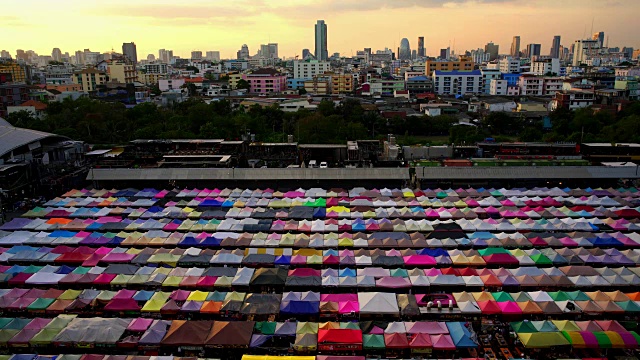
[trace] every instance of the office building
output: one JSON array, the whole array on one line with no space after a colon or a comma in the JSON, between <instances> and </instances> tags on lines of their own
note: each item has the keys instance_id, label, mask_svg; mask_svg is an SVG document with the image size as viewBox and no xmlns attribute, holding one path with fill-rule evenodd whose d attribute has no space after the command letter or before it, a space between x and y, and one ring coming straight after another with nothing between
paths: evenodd
<instances>
[{"instance_id":1,"label":"office building","mask_svg":"<svg viewBox=\"0 0 640 360\"><path fill-rule=\"evenodd\" d=\"M300 61L302 60L297 60L293 62L294 67L293 70L293 78L312 78L317 75L323 74L330 70L330 62L326 61L312 60Z\"/></svg>"},{"instance_id":2,"label":"office building","mask_svg":"<svg viewBox=\"0 0 640 360\"><path fill-rule=\"evenodd\" d=\"M240 60L244 60L250 58L248 46L245 44L244 43L239 51L237 51L237 59Z\"/></svg>"},{"instance_id":3,"label":"office building","mask_svg":"<svg viewBox=\"0 0 640 360\"><path fill-rule=\"evenodd\" d=\"M191 60L195 60L198 61L202 60L203 56L202 55L202 51L192 51L191 54Z\"/></svg>"},{"instance_id":4,"label":"office building","mask_svg":"<svg viewBox=\"0 0 640 360\"><path fill-rule=\"evenodd\" d=\"M550 57L553 58L560 58L560 50L561 46L560 44L561 40L561 36L560 35L556 35L553 39L552 46L550 52Z\"/></svg>"},{"instance_id":5,"label":"office building","mask_svg":"<svg viewBox=\"0 0 640 360\"><path fill-rule=\"evenodd\" d=\"M136 46L134 42L130 42L132 43L123 43L122 48L123 55L131 61L134 65L134 66L137 65L137 59L138 61L137 55L137 51Z\"/></svg>"},{"instance_id":6,"label":"office building","mask_svg":"<svg viewBox=\"0 0 640 360\"><path fill-rule=\"evenodd\" d=\"M407 38L403 38L400 43L400 47L398 53L399 59L402 60L410 60L411 58L411 51L409 42Z\"/></svg>"},{"instance_id":7,"label":"office building","mask_svg":"<svg viewBox=\"0 0 640 360\"><path fill-rule=\"evenodd\" d=\"M315 55L317 60L324 61L328 60L327 34L327 26L324 20L318 20L315 26Z\"/></svg>"},{"instance_id":8,"label":"office building","mask_svg":"<svg viewBox=\"0 0 640 360\"><path fill-rule=\"evenodd\" d=\"M514 36L512 41L510 55L512 56L510 57L518 58L520 55L520 36Z\"/></svg>"},{"instance_id":9,"label":"office building","mask_svg":"<svg viewBox=\"0 0 640 360\"><path fill-rule=\"evenodd\" d=\"M158 60L160 60L162 62L167 64L170 63L173 57L173 50L160 49L159 51L159 55Z\"/></svg>"},{"instance_id":10,"label":"office building","mask_svg":"<svg viewBox=\"0 0 640 360\"><path fill-rule=\"evenodd\" d=\"M420 37L418 37L418 43L417 56L420 57L424 57L426 56L424 44L424 37L422 36Z\"/></svg>"},{"instance_id":11,"label":"office building","mask_svg":"<svg viewBox=\"0 0 640 360\"><path fill-rule=\"evenodd\" d=\"M605 37L605 33L603 32L597 32L592 35L592 40L596 40L600 48L603 48L605 44L604 45Z\"/></svg>"},{"instance_id":12,"label":"office building","mask_svg":"<svg viewBox=\"0 0 640 360\"><path fill-rule=\"evenodd\" d=\"M220 52L218 51L207 51L205 56L206 60L207 60L214 62L219 62L220 60Z\"/></svg>"},{"instance_id":13,"label":"office building","mask_svg":"<svg viewBox=\"0 0 640 360\"><path fill-rule=\"evenodd\" d=\"M93 67L90 67L74 73L73 80L75 84L81 85L82 91L87 92L96 91L98 86L106 84L107 80L107 76L105 72L99 70Z\"/></svg>"},{"instance_id":14,"label":"office building","mask_svg":"<svg viewBox=\"0 0 640 360\"><path fill-rule=\"evenodd\" d=\"M312 54L311 54L309 49L303 49L301 58L304 60L309 58L312 57Z\"/></svg>"},{"instance_id":15,"label":"office building","mask_svg":"<svg viewBox=\"0 0 640 360\"><path fill-rule=\"evenodd\" d=\"M53 60L56 61L61 62L62 60L62 53L60 49L58 48L54 48L52 51L52 55L51 55Z\"/></svg>"},{"instance_id":16,"label":"office building","mask_svg":"<svg viewBox=\"0 0 640 360\"><path fill-rule=\"evenodd\" d=\"M531 58L535 56L540 56L541 52L541 44L537 44L531 43L533 44L528 44L526 50L526 57Z\"/></svg>"},{"instance_id":17,"label":"office building","mask_svg":"<svg viewBox=\"0 0 640 360\"><path fill-rule=\"evenodd\" d=\"M599 52L600 48L599 44L599 40L595 39L586 39L584 40L576 40L574 44L573 60L572 65L575 66L579 66L584 63Z\"/></svg>"},{"instance_id":18,"label":"office building","mask_svg":"<svg viewBox=\"0 0 640 360\"><path fill-rule=\"evenodd\" d=\"M485 45L484 52L488 54L489 54L489 61L495 60L498 58L499 50L499 45L492 43L494 42L490 42Z\"/></svg>"}]
</instances>

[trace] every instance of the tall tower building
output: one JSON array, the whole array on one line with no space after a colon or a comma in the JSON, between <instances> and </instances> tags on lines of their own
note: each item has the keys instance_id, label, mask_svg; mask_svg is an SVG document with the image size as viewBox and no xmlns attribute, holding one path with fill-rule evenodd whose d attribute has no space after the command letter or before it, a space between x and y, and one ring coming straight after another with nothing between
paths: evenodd
<instances>
[{"instance_id":1,"label":"tall tower building","mask_svg":"<svg viewBox=\"0 0 640 360\"><path fill-rule=\"evenodd\" d=\"M54 48L52 51L52 58L54 61L58 61L58 62L62 61L62 53L60 49L58 48Z\"/></svg>"},{"instance_id":2,"label":"tall tower building","mask_svg":"<svg viewBox=\"0 0 640 360\"><path fill-rule=\"evenodd\" d=\"M494 60L498 58L499 50L499 45L494 44L493 42L488 42L485 46L484 52L489 54L489 59L490 61Z\"/></svg>"},{"instance_id":3,"label":"tall tower building","mask_svg":"<svg viewBox=\"0 0 640 360\"><path fill-rule=\"evenodd\" d=\"M411 58L411 50L410 46L409 41L407 38L403 38L400 43L400 46L398 52L398 58L401 60L410 60Z\"/></svg>"},{"instance_id":4,"label":"tall tower building","mask_svg":"<svg viewBox=\"0 0 640 360\"><path fill-rule=\"evenodd\" d=\"M561 40L561 36L559 35L555 35L557 36L554 36L550 53L551 58L560 58L560 50L561 46L560 44Z\"/></svg>"},{"instance_id":5,"label":"tall tower building","mask_svg":"<svg viewBox=\"0 0 640 360\"><path fill-rule=\"evenodd\" d=\"M137 51L136 46L134 42L130 42L132 43L123 43L122 48L123 55L131 61L136 67L137 63Z\"/></svg>"},{"instance_id":6,"label":"tall tower building","mask_svg":"<svg viewBox=\"0 0 640 360\"><path fill-rule=\"evenodd\" d=\"M248 46L245 44L244 44L240 47L242 48L238 51L237 52L237 59L240 60L248 59L250 57L249 52Z\"/></svg>"},{"instance_id":7,"label":"tall tower building","mask_svg":"<svg viewBox=\"0 0 640 360\"><path fill-rule=\"evenodd\" d=\"M536 44L532 43L532 44L527 45L526 52L526 57L531 58L534 56L540 56L541 54L541 44Z\"/></svg>"},{"instance_id":8,"label":"tall tower building","mask_svg":"<svg viewBox=\"0 0 640 360\"><path fill-rule=\"evenodd\" d=\"M419 37L418 38L418 43L417 56L420 57L425 57L424 38L423 36Z\"/></svg>"},{"instance_id":9,"label":"tall tower building","mask_svg":"<svg viewBox=\"0 0 640 360\"><path fill-rule=\"evenodd\" d=\"M318 20L315 26L315 55L317 60L324 61L328 60L327 35L327 26L324 20Z\"/></svg>"},{"instance_id":10,"label":"tall tower building","mask_svg":"<svg viewBox=\"0 0 640 360\"><path fill-rule=\"evenodd\" d=\"M512 58L513 57L519 57L520 53L520 36L514 36L512 41L510 54Z\"/></svg>"},{"instance_id":11,"label":"tall tower building","mask_svg":"<svg viewBox=\"0 0 640 360\"><path fill-rule=\"evenodd\" d=\"M597 40L598 42L598 46L601 48L603 48L605 44L604 43L605 37L605 33L603 32L597 32L593 34L592 39L593 40Z\"/></svg>"}]
</instances>

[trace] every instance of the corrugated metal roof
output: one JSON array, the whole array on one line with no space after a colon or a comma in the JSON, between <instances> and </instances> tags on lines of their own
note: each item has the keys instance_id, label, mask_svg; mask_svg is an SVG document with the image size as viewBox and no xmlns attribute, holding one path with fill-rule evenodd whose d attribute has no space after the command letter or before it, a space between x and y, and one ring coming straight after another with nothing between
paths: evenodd
<instances>
[{"instance_id":1,"label":"corrugated metal roof","mask_svg":"<svg viewBox=\"0 0 640 360\"><path fill-rule=\"evenodd\" d=\"M19 147L50 137L62 137L58 135L27 129L14 127L6 124L6 121L0 121L0 157Z\"/></svg>"},{"instance_id":2,"label":"corrugated metal roof","mask_svg":"<svg viewBox=\"0 0 640 360\"><path fill-rule=\"evenodd\" d=\"M636 167L613 167L591 166L551 166L547 167L523 166L505 167L416 167L416 174L420 179L439 180L474 179L481 179L485 180L490 179L604 179L627 178L640 178L639 172Z\"/></svg>"},{"instance_id":3,"label":"corrugated metal roof","mask_svg":"<svg viewBox=\"0 0 640 360\"><path fill-rule=\"evenodd\" d=\"M294 168L276 169L252 169L202 168L160 168L158 169L92 169L87 176L87 180L95 181L140 180L267 180L379 180L409 180L409 168L360 168L306 169Z\"/></svg>"}]
</instances>

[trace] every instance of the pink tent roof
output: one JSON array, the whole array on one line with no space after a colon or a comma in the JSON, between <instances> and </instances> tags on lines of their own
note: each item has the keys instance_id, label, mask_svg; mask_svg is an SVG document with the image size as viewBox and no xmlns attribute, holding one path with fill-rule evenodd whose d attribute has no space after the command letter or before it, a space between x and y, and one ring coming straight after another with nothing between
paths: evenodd
<instances>
[{"instance_id":1,"label":"pink tent roof","mask_svg":"<svg viewBox=\"0 0 640 360\"><path fill-rule=\"evenodd\" d=\"M127 328L127 330L132 331L142 332L147 330L154 320L153 319L141 318L136 318L131 321Z\"/></svg>"},{"instance_id":2,"label":"pink tent roof","mask_svg":"<svg viewBox=\"0 0 640 360\"><path fill-rule=\"evenodd\" d=\"M433 348L437 350L455 350L456 348L454 344L450 335L445 335L441 334L439 335L430 335L431 341L433 345Z\"/></svg>"},{"instance_id":3,"label":"pink tent roof","mask_svg":"<svg viewBox=\"0 0 640 360\"><path fill-rule=\"evenodd\" d=\"M359 311L359 302L357 301L346 301L342 302L339 302L339 313L342 314L354 312L354 313L358 313Z\"/></svg>"},{"instance_id":4,"label":"pink tent roof","mask_svg":"<svg viewBox=\"0 0 640 360\"><path fill-rule=\"evenodd\" d=\"M418 322L406 322L405 325L408 334L430 334L434 335L439 334L448 334L449 330L444 322L426 321L420 321Z\"/></svg>"},{"instance_id":5,"label":"pink tent roof","mask_svg":"<svg viewBox=\"0 0 640 360\"><path fill-rule=\"evenodd\" d=\"M503 314L522 314L522 310L515 301L508 301L504 302L499 302L497 303L501 310Z\"/></svg>"}]
</instances>

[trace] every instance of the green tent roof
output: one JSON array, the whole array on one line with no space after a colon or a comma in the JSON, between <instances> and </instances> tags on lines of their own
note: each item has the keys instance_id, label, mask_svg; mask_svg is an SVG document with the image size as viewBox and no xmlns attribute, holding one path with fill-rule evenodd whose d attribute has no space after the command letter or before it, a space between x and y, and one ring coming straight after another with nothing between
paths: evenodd
<instances>
[{"instance_id":1,"label":"green tent roof","mask_svg":"<svg viewBox=\"0 0 640 360\"><path fill-rule=\"evenodd\" d=\"M366 349L384 349L385 347L384 336L382 335L370 334L366 334L364 335L363 336L363 348Z\"/></svg>"},{"instance_id":2,"label":"green tent roof","mask_svg":"<svg viewBox=\"0 0 640 360\"><path fill-rule=\"evenodd\" d=\"M517 322L511 322L510 325L514 331L514 332L519 333L535 333L539 331L533 326L530 321L519 321Z\"/></svg>"}]
</instances>

